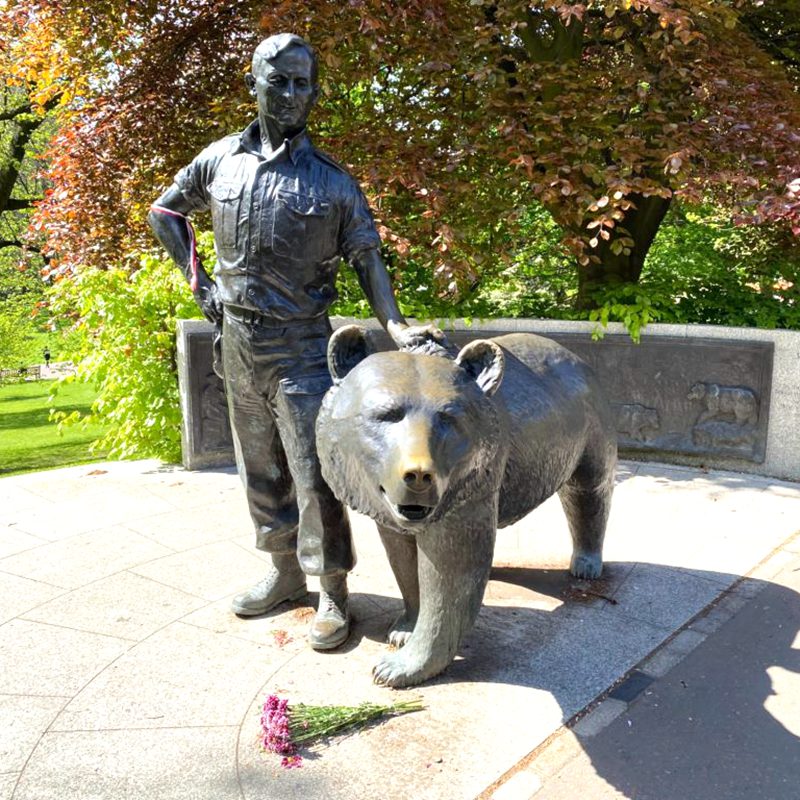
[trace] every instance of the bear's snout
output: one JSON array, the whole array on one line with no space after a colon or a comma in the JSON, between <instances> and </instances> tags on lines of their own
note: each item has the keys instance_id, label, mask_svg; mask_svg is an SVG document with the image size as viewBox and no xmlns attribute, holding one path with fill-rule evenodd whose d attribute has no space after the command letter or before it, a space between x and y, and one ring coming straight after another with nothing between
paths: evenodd
<instances>
[{"instance_id":1,"label":"bear's snout","mask_svg":"<svg viewBox=\"0 0 800 800\"><path fill-rule=\"evenodd\" d=\"M438 503L441 487L432 452L432 442L433 432L428 418L421 414L408 415L402 422L396 424L393 431L395 444L388 462L390 468L386 488L398 503L434 506Z\"/></svg>"},{"instance_id":2,"label":"bear's snout","mask_svg":"<svg viewBox=\"0 0 800 800\"><path fill-rule=\"evenodd\" d=\"M434 476L432 464L428 463L424 465L407 468L403 473L402 479L405 484L411 491L418 492L428 491L431 487L434 480Z\"/></svg>"},{"instance_id":3,"label":"bear's snout","mask_svg":"<svg viewBox=\"0 0 800 800\"><path fill-rule=\"evenodd\" d=\"M432 509L438 505L444 487L443 482L434 465L433 459L428 456L423 458L418 453L408 457L400 457L384 481L382 487L389 501L396 506L420 506Z\"/></svg>"},{"instance_id":4,"label":"bear's snout","mask_svg":"<svg viewBox=\"0 0 800 800\"><path fill-rule=\"evenodd\" d=\"M429 431L424 430L424 426L408 425L402 432L401 441L396 442L392 457L387 458L389 468L382 481L381 490L385 500L397 518L405 524L419 522L429 517L439 503L446 483L438 473L429 445Z\"/></svg>"}]
</instances>

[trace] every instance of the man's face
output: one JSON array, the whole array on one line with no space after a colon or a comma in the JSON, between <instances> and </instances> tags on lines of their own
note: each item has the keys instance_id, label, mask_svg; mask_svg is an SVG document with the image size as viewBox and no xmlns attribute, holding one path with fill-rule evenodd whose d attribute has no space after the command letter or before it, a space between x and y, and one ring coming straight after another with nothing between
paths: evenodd
<instances>
[{"instance_id":1,"label":"man's face","mask_svg":"<svg viewBox=\"0 0 800 800\"><path fill-rule=\"evenodd\" d=\"M248 76L248 83L257 100L259 111L276 126L282 135L289 136L301 130L305 125L309 114L316 100L318 91L312 80L313 63L309 54L301 47L290 47L280 53L269 62L261 58L255 66L254 73Z\"/></svg>"}]
</instances>

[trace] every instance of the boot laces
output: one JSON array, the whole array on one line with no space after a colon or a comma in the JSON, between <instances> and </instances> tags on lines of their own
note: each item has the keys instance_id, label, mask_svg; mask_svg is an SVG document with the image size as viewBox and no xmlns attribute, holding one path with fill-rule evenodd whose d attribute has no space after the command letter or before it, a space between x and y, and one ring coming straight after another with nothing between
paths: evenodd
<instances>
[{"instance_id":1,"label":"boot laces","mask_svg":"<svg viewBox=\"0 0 800 800\"><path fill-rule=\"evenodd\" d=\"M341 614L346 601L346 597L339 598L323 590L319 610L325 612L337 612Z\"/></svg>"}]
</instances>

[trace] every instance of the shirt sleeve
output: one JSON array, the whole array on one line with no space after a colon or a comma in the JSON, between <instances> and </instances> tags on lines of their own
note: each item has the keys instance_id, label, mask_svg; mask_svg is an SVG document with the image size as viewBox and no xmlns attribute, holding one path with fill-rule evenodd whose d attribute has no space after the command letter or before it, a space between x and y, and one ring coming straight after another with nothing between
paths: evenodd
<instances>
[{"instance_id":1,"label":"shirt sleeve","mask_svg":"<svg viewBox=\"0 0 800 800\"><path fill-rule=\"evenodd\" d=\"M381 240L365 197L363 193L355 182L351 180L348 194L346 199L340 238L340 250L345 259L349 262L361 251L380 248Z\"/></svg>"},{"instance_id":2,"label":"shirt sleeve","mask_svg":"<svg viewBox=\"0 0 800 800\"><path fill-rule=\"evenodd\" d=\"M204 211L210 208L210 197L208 189L212 182L218 165L222 157L229 148L227 139L223 139L208 146L188 165L180 170L175 176L174 183L189 203L193 211Z\"/></svg>"}]
</instances>

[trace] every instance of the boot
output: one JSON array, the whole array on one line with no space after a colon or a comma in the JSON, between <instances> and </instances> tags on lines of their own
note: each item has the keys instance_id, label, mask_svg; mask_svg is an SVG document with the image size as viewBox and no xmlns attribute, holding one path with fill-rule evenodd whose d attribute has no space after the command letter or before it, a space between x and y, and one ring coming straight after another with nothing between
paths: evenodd
<instances>
[{"instance_id":1,"label":"boot","mask_svg":"<svg viewBox=\"0 0 800 800\"><path fill-rule=\"evenodd\" d=\"M320 581L320 591L319 606L309 633L309 641L312 648L318 650L326 650L335 648L344 643L349 635L350 620L346 572L328 576L321 576Z\"/></svg>"},{"instance_id":2,"label":"boot","mask_svg":"<svg viewBox=\"0 0 800 800\"><path fill-rule=\"evenodd\" d=\"M266 577L245 592L236 596L232 603L232 611L239 616L257 616L267 613L282 602L299 599L307 593L306 577L299 565L295 553L272 554L273 565Z\"/></svg>"}]
</instances>

